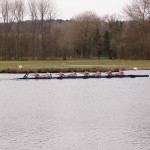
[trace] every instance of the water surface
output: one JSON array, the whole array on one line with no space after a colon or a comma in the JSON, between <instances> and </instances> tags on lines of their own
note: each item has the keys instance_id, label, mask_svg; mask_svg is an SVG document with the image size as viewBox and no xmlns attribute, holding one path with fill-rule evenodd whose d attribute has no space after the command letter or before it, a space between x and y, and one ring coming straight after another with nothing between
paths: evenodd
<instances>
[{"instance_id":1,"label":"water surface","mask_svg":"<svg viewBox=\"0 0 150 150\"><path fill-rule=\"evenodd\" d=\"M23 76L20 74L0 74L0 149L5 150L101 150L150 150L150 78L143 78L103 79L90 79L42 80L12 80L12 79ZM150 74L150 71L134 71L132 72L126 72L126 74Z\"/></svg>"}]
</instances>

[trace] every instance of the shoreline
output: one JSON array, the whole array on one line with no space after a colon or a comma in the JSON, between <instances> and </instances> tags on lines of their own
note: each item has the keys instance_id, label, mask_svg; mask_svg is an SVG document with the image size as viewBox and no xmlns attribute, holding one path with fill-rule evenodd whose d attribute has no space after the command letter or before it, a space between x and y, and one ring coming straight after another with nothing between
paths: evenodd
<instances>
[{"instance_id":1,"label":"shoreline","mask_svg":"<svg viewBox=\"0 0 150 150\"><path fill-rule=\"evenodd\" d=\"M51 67L24 67L20 66L16 67L1 67L0 69L0 73L33 73L37 72L41 73L50 72L56 73L61 72L69 72L73 71L78 72L82 72L86 70L86 71L93 72L97 71L97 70L101 72L104 72L110 69L111 70L114 72L118 71L120 69L125 70L123 71L128 70L150 70L150 67L148 66L139 66L133 67L135 66L119 65L94 65L96 66L90 65L77 65L79 66L71 65L73 66L56 67L55 66Z\"/></svg>"},{"instance_id":2,"label":"shoreline","mask_svg":"<svg viewBox=\"0 0 150 150\"><path fill-rule=\"evenodd\" d=\"M69 72L73 71L78 72L82 72L86 70L90 72L100 71L103 72L108 70L117 71L120 69L125 70L150 70L150 60L122 60L114 59L116 60L102 59L72 59L70 60L58 60L34 61L0 61L0 73L29 73L40 72L38 73L52 72L56 73L61 72Z\"/></svg>"}]
</instances>

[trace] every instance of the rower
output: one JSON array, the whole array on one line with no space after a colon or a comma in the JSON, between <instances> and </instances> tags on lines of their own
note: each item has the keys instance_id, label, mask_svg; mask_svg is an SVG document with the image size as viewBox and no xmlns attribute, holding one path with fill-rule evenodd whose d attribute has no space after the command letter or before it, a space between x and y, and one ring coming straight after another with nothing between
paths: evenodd
<instances>
[{"instance_id":1,"label":"rower","mask_svg":"<svg viewBox=\"0 0 150 150\"><path fill-rule=\"evenodd\" d=\"M52 77L52 74L49 72L47 72L46 75L49 79L50 78Z\"/></svg>"},{"instance_id":2,"label":"rower","mask_svg":"<svg viewBox=\"0 0 150 150\"><path fill-rule=\"evenodd\" d=\"M85 76L89 76L89 72L88 71L84 71L86 72L83 72L84 77Z\"/></svg>"},{"instance_id":3,"label":"rower","mask_svg":"<svg viewBox=\"0 0 150 150\"><path fill-rule=\"evenodd\" d=\"M45 74L41 76L44 77L51 78L52 76L53 75L49 72L48 72Z\"/></svg>"},{"instance_id":4,"label":"rower","mask_svg":"<svg viewBox=\"0 0 150 150\"><path fill-rule=\"evenodd\" d=\"M124 75L124 73L120 68L117 74L118 75Z\"/></svg>"},{"instance_id":5,"label":"rower","mask_svg":"<svg viewBox=\"0 0 150 150\"><path fill-rule=\"evenodd\" d=\"M100 71L96 71L92 76L100 76L101 74L101 72Z\"/></svg>"},{"instance_id":6,"label":"rower","mask_svg":"<svg viewBox=\"0 0 150 150\"><path fill-rule=\"evenodd\" d=\"M32 75L36 78L39 78L40 77L39 73L35 72L37 73L35 73Z\"/></svg>"},{"instance_id":7,"label":"rower","mask_svg":"<svg viewBox=\"0 0 150 150\"><path fill-rule=\"evenodd\" d=\"M113 75L112 71L110 70L109 70L105 73L108 73L106 74L110 76Z\"/></svg>"},{"instance_id":8,"label":"rower","mask_svg":"<svg viewBox=\"0 0 150 150\"><path fill-rule=\"evenodd\" d=\"M69 75L68 73L68 76L73 76L71 77L77 76L77 73L72 71Z\"/></svg>"},{"instance_id":9,"label":"rower","mask_svg":"<svg viewBox=\"0 0 150 150\"><path fill-rule=\"evenodd\" d=\"M60 77L64 77L66 75L62 72L58 72L60 73L58 74Z\"/></svg>"}]
</instances>

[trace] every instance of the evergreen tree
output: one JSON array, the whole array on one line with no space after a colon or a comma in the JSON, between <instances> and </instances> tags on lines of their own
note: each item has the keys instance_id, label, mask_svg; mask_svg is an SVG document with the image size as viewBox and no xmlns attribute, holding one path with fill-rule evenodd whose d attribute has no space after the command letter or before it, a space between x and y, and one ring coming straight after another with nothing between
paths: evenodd
<instances>
[{"instance_id":1,"label":"evergreen tree","mask_svg":"<svg viewBox=\"0 0 150 150\"><path fill-rule=\"evenodd\" d=\"M104 39L103 48L104 54L110 58L108 59L112 59L112 51L110 45L110 34L107 30L104 35Z\"/></svg>"}]
</instances>

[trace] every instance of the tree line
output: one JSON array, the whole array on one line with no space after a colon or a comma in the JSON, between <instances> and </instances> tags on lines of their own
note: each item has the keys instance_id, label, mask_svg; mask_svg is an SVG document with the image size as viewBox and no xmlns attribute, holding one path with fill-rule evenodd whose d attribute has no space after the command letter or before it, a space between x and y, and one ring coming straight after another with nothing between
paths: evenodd
<instances>
[{"instance_id":1,"label":"tree line","mask_svg":"<svg viewBox=\"0 0 150 150\"><path fill-rule=\"evenodd\" d=\"M56 59L79 58L98 58L105 57L111 59L150 59L150 0L131 0L129 4L124 7L123 11L127 18L124 20L115 16L106 16L102 18L98 16L93 12L87 12L77 15L69 20L56 20L57 15L58 11L55 3L51 0L28 0L27 4L24 3L24 0L1 0L0 7L0 14L1 18L0 29L0 60L37 60ZM25 19L30 16L29 20Z\"/></svg>"}]
</instances>

